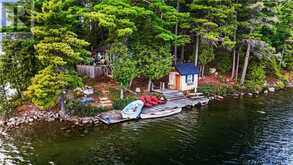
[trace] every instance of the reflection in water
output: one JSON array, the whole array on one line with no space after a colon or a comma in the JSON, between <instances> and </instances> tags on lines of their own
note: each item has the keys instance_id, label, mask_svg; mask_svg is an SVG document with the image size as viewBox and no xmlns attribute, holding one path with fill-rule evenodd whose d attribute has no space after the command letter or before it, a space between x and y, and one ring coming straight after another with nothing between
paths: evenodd
<instances>
[{"instance_id":1,"label":"reflection in water","mask_svg":"<svg viewBox=\"0 0 293 165\"><path fill-rule=\"evenodd\" d=\"M10 138L0 138L0 164L79 164L137 164L141 165L158 164L188 164L192 165L197 164L261 164L282 165L293 164L293 103L291 98L293 95L293 91L288 91L267 97L260 97L237 100L228 99L222 103L209 105L209 106L200 110L187 110L178 115L165 118L150 120L142 120L124 123L111 126L102 125L94 128L76 128L60 123L41 123L37 125L30 126L26 126L12 132Z\"/></svg>"}]
</instances>

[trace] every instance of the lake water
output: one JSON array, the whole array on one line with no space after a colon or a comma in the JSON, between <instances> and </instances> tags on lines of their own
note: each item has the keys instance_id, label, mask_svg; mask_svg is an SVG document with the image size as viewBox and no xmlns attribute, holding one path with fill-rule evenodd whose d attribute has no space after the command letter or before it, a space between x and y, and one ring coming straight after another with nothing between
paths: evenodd
<instances>
[{"instance_id":1,"label":"lake water","mask_svg":"<svg viewBox=\"0 0 293 165\"><path fill-rule=\"evenodd\" d=\"M58 164L63 165L72 164L76 165L91 164L125 164L150 165L163 164L170 165L175 164L198 165L237 164L266 165L286 165L293 164L293 90L276 93L272 96L247 98L237 100L233 99L225 99L223 103L212 104L205 108L199 109L187 110L178 115L160 119L150 120L142 120L109 126L102 125L97 127L84 129L80 128L72 128L61 123L41 124L29 126L16 130L6 137L0 137L0 164Z\"/></svg>"}]
</instances>

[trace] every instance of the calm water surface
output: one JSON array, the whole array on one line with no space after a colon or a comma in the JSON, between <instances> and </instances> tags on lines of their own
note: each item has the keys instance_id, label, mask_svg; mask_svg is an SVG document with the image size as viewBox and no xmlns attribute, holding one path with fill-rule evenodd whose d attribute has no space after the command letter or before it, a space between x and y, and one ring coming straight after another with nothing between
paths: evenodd
<instances>
[{"instance_id":1,"label":"calm water surface","mask_svg":"<svg viewBox=\"0 0 293 165\"><path fill-rule=\"evenodd\" d=\"M121 164L154 165L158 164L175 165L193 165L197 164L202 165L208 164L212 165L223 164L281 165L288 165L293 164L293 90L280 92L272 96L264 97L245 98L240 100L228 99L219 104L213 104L199 110L187 110L178 115L166 118L125 123L109 126L102 126L84 129L72 128L61 123L41 124L30 126L26 126L13 132L8 137L0 137L0 164L31 164L35 165L56 164L60 165L107 164Z\"/></svg>"}]
</instances>

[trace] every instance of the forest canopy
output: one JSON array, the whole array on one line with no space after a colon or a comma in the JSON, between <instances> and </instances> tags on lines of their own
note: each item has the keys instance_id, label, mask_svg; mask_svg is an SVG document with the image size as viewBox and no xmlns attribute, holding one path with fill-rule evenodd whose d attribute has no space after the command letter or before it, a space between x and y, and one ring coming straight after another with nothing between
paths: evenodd
<instances>
[{"instance_id":1,"label":"forest canopy","mask_svg":"<svg viewBox=\"0 0 293 165\"><path fill-rule=\"evenodd\" d=\"M224 75L230 75L231 79L243 86L258 86L264 83L262 78L266 75L272 75L283 81L289 79L282 75L282 70L293 71L293 0L257 0L253 1L241 0L210 0L206 1L198 0L36 0L32 1L24 0L19 0L15 6L20 5L24 6L24 14L17 17L30 28L14 29L7 27L6 31L14 32L19 31L29 33L31 37L16 37L12 40L8 38L3 40L2 44L4 53L0 57L0 97L7 100L12 99L7 96L6 86L8 85L16 91L16 98L27 101L28 100L43 109L50 109L58 104L58 100L63 92L83 85L83 80L76 72L75 68L76 64L89 64L92 52L103 48L111 56L113 69L113 77L125 89L135 77L142 76L149 79L149 91L151 81L159 79L167 75L175 63L193 63L200 68L202 77L206 75L208 71L205 67L215 67Z\"/></svg>"}]
</instances>

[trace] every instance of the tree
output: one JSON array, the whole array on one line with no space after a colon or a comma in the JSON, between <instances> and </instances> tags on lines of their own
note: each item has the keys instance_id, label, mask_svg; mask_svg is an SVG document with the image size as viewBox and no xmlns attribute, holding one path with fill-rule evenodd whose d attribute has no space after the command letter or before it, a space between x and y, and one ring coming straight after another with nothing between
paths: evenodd
<instances>
[{"instance_id":1,"label":"tree","mask_svg":"<svg viewBox=\"0 0 293 165\"><path fill-rule=\"evenodd\" d=\"M289 71L293 71L293 39L288 39L285 44L284 46L284 50L283 54L284 58L283 61L284 59L285 66Z\"/></svg>"},{"instance_id":2,"label":"tree","mask_svg":"<svg viewBox=\"0 0 293 165\"><path fill-rule=\"evenodd\" d=\"M190 4L191 20L191 25L192 29L190 30L194 33L195 39L195 44L194 48L195 56L195 60L194 62L196 66L198 62L198 57L200 41L202 39L208 40L212 45L216 46L217 44L221 44L230 47L234 47L234 43L230 37L233 37L235 26L234 22L235 18L235 7L233 1L221 1L215 0L207 1L195 0Z\"/></svg>"},{"instance_id":3,"label":"tree","mask_svg":"<svg viewBox=\"0 0 293 165\"><path fill-rule=\"evenodd\" d=\"M263 2L259 0L257 1L242 1L242 0L238 2L242 5L241 6L238 10L238 14L237 19L238 17L239 24L237 32L238 33L238 37L237 37L240 43L240 44L244 44L246 47L246 51L242 72L240 83L242 86L244 83L250 58L250 54L253 46L252 47L252 42L256 41L254 40L259 40L259 30L263 25L261 21L263 20L263 15L257 13L261 12L264 7L264 6Z\"/></svg>"},{"instance_id":4,"label":"tree","mask_svg":"<svg viewBox=\"0 0 293 165\"><path fill-rule=\"evenodd\" d=\"M168 74L171 69L172 61L172 56L170 52L170 47L152 47L145 45L137 45L134 49L134 53L135 58L137 61L137 66L140 70L140 74L148 78L149 80L148 87L148 91L151 91L151 88L152 80L156 80L159 79Z\"/></svg>"},{"instance_id":5,"label":"tree","mask_svg":"<svg viewBox=\"0 0 293 165\"><path fill-rule=\"evenodd\" d=\"M121 90L120 95L120 99L123 99L124 97L124 92L123 88L127 88L128 87L130 82L137 76L138 72L136 62L130 54L127 47L124 45L120 43L116 44L115 43L108 53L112 55L113 56L115 56L113 66L113 79L120 83Z\"/></svg>"},{"instance_id":6,"label":"tree","mask_svg":"<svg viewBox=\"0 0 293 165\"><path fill-rule=\"evenodd\" d=\"M35 55L33 46L34 42L34 40L29 38L30 39L26 39L16 38L18 39L4 40L3 43L3 49L4 53L0 58L0 64L2 65L2 69L0 73L0 77L6 81L6 84L10 84L8 85L17 92L15 97L20 97L18 98L24 99L22 95L22 92L29 86L31 82L31 78L38 72L39 66L38 61Z\"/></svg>"},{"instance_id":7,"label":"tree","mask_svg":"<svg viewBox=\"0 0 293 165\"><path fill-rule=\"evenodd\" d=\"M51 0L43 3L43 11L37 12L35 16L37 26L32 28L32 33L36 42L34 46L35 48L36 56L41 65L41 69L38 74L34 76L31 83L25 94L31 98L33 103L37 105L41 108L46 109L53 107L57 104L57 99L63 94L63 90L70 89L81 85L82 81L74 71L75 65L87 59L89 54L85 48L90 44L84 40L78 39L78 35L70 31L72 24L71 19L66 19L66 17L70 17L70 10L67 5L68 5L69 1L55 0Z\"/></svg>"},{"instance_id":8,"label":"tree","mask_svg":"<svg viewBox=\"0 0 293 165\"><path fill-rule=\"evenodd\" d=\"M205 65L212 61L215 58L214 51L213 47L209 46L204 47L201 51L201 53L199 57L200 64L202 65L201 69L201 73L202 77L204 77L205 67Z\"/></svg>"}]
</instances>

